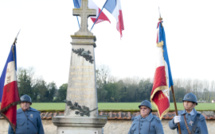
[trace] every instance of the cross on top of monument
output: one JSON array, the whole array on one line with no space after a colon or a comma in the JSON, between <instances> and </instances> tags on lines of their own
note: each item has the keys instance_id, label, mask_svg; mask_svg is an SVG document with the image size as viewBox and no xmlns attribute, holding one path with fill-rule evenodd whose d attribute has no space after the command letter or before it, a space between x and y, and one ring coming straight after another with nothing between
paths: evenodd
<instances>
[{"instance_id":1,"label":"cross on top of monument","mask_svg":"<svg viewBox=\"0 0 215 134\"><path fill-rule=\"evenodd\" d=\"M73 9L73 15L76 16L80 16L81 18L81 24L80 29L77 33L76 31L76 34L81 35L92 35L92 34L88 29L88 17L91 16L96 16L96 10L94 9L89 9L88 6L88 0L82 0L81 2L81 6L82 7Z\"/></svg>"}]
</instances>

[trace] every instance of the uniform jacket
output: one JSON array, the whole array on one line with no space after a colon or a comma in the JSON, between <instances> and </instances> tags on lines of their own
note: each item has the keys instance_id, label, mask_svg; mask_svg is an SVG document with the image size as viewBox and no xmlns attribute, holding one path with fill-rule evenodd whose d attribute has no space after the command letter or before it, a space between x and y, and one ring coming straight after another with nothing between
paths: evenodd
<instances>
[{"instance_id":1,"label":"uniform jacket","mask_svg":"<svg viewBox=\"0 0 215 134\"><path fill-rule=\"evenodd\" d=\"M179 111L179 115L181 116L181 123L180 121L181 133L184 134L188 134L188 133L185 123L184 119L184 115L185 115L188 127L189 127L190 132L192 132L192 129L194 125L194 121L196 117L197 116L197 112L194 108L191 112L192 113L187 113L185 110L181 111ZM206 123L204 116L199 113L198 114L200 114L200 116L198 120L196 119L197 123L196 130L195 128L194 134L208 134L208 131ZM169 120L169 127L172 129L176 129L176 127L178 131L178 127L177 124L174 123L174 119L173 118L170 122Z\"/></svg>"},{"instance_id":2,"label":"uniform jacket","mask_svg":"<svg viewBox=\"0 0 215 134\"><path fill-rule=\"evenodd\" d=\"M133 121L129 131L128 134L164 134L162 125L160 119L156 116L155 116L151 113L146 117L144 118L140 115L136 116Z\"/></svg>"},{"instance_id":3,"label":"uniform jacket","mask_svg":"<svg viewBox=\"0 0 215 134\"><path fill-rule=\"evenodd\" d=\"M21 108L17 110L17 119L16 134L40 134L44 134L44 131L40 115L40 112L35 109L34 109L30 107L29 110L27 110L24 112ZM15 134L13 131L12 127L10 125L9 127L8 134Z\"/></svg>"}]
</instances>

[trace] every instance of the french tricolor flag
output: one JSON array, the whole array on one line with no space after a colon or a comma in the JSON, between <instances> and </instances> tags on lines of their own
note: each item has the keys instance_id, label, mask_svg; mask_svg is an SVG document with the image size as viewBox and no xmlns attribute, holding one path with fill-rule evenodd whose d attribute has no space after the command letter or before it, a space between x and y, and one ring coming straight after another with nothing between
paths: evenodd
<instances>
[{"instance_id":1,"label":"french tricolor flag","mask_svg":"<svg viewBox=\"0 0 215 134\"><path fill-rule=\"evenodd\" d=\"M122 36L122 32L124 29L123 17L122 13L120 0L107 0L104 6L104 8L108 10L115 18L117 22L117 29L120 33L121 38Z\"/></svg>"},{"instance_id":2,"label":"french tricolor flag","mask_svg":"<svg viewBox=\"0 0 215 134\"><path fill-rule=\"evenodd\" d=\"M153 87L151 93L151 98L150 96L151 101L155 106L157 108L160 119L169 111L170 104L169 99L169 89L173 86L173 82L171 72L169 60L168 56L166 43L165 34L164 28L162 24L162 20L160 18L160 22L159 20L157 28L158 29L157 38L157 45L156 49L157 59L157 63L154 78Z\"/></svg>"},{"instance_id":3,"label":"french tricolor flag","mask_svg":"<svg viewBox=\"0 0 215 134\"><path fill-rule=\"evenodd\" d=\"M16 112L17 108L16 104L20 102L18 90L17 84L16 69L17 71L16 60L16 48L15 43L14 43L11 48L9 55L2 73L0 80L0 97L1 109L0 111L1 113L6 119L10 124L14 130L15 132L16 122Z\"/></svg>"},{"instance_id":4,"label":"french tricolor flag","mask_svg":"<svg viewBox=\"0 0 215 134\"><path fill-rule=\"evenodd\" d=\"M97 10L96 11L96 16L94 16L90 17L94 24L95 23L96 24L100 22L105 21L109 21L110 23L110 20L108 18L101 10L92 0L88 0L88 8L93 9ZM81 6L81 0L73 0L74 6L76 8L80 8ZM97 22L96 19L97 17L98 17ZM99 14L100 12L100 16ZM96 23L94 22L96 21Z\"/></svg>"}]
</instances>

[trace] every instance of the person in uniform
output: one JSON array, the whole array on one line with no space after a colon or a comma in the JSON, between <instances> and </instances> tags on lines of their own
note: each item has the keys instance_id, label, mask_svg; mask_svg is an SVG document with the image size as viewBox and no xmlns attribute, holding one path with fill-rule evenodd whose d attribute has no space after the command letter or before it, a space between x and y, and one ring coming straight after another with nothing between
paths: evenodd
<instances>
[{"instance_id":1,"label":"person in uniform","mask_svg":"<svg viewBox=\"0 0 215 134\"><path fill-rule=\"evenodd\" d=\"M129 131L128 134L164 134L162 125L160 119L156 116L151 113L152 111L151 103L149 101L145 100L144 101L143 100L139 106L140 111L140 115L136 116L133 121Z\"/></svg>"},{"instance_id":2,"label":"person in uniform","mask_svg":"<svg viewBox=\"0 0 215 134\"><path fill-rule=\"evenodd\" d=\"M44 134L44 131L40 115L40 112L35 109L30 107L30 106L32 103L31 97L27 95L22 95L20 99L21 103L20 106L21 108L17 110L17 119L16 132L14 132L11 126L9 126L8 133L9 134Z\"/></svg>"},{"instance_id":3,"label":"person in uniform","mask_svg":"<svg viewBox=\"0 0 215 134\"><path fill-rule=\"evenodd\" d=\"M178 111L179 115L174 117L170 122L169 120L169 125L170 129L176 129L176 127L178 132L178 128L177 123L180 123L181 133L184 134L208 134L208 131L206 123L204 116L199 113L195 110L195 106L198 104L197 101L197 97L192 93L188 93L184 96L183 101L184 111Z\"/></svg>"}]
</instances>

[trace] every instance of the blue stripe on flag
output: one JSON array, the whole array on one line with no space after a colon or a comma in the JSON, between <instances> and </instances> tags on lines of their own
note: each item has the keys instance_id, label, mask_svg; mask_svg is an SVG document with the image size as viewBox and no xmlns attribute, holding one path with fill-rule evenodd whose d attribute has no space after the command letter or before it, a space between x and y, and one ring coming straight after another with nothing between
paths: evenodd
<instances>
[{"instance_id":1,"label":"blue stripe on flag","mask_svg":"<svg viewBox=\"0 0 215 134\"><path fill-rule=\"evenodd\" d=\"M170 65L168 55L166 43L165 33L164 29L162 25L162 21L160 24L159 22L159 37L158 41L161 42L162 40L164 44L163 47L164 52L163 50L164 60L166 61L168 69L168 73L169 77L168 75L169 81L169 87L173 86L173 82L172 77Z\"/></svg>"},{"instance_id":2,"label":"blue stripe on flag","mask_svg":"<svg viewBox=\"0 0 215 134\"><path fill-rule=\"evenodd\" d=\"M107 0L104 7L106 9L112 14L117 4L117 0Z\"/></svg>"},{"instance_id":3,"label":"blue stripe on flag","mask_svg":"<svg viewBox=\"0 0 215 134\"><path fill-rule=\"evenodd\" d=\"M73 0L74 6L76 8L80 8L81 6L81 0Z\"/></svg>"}]
</instances>

